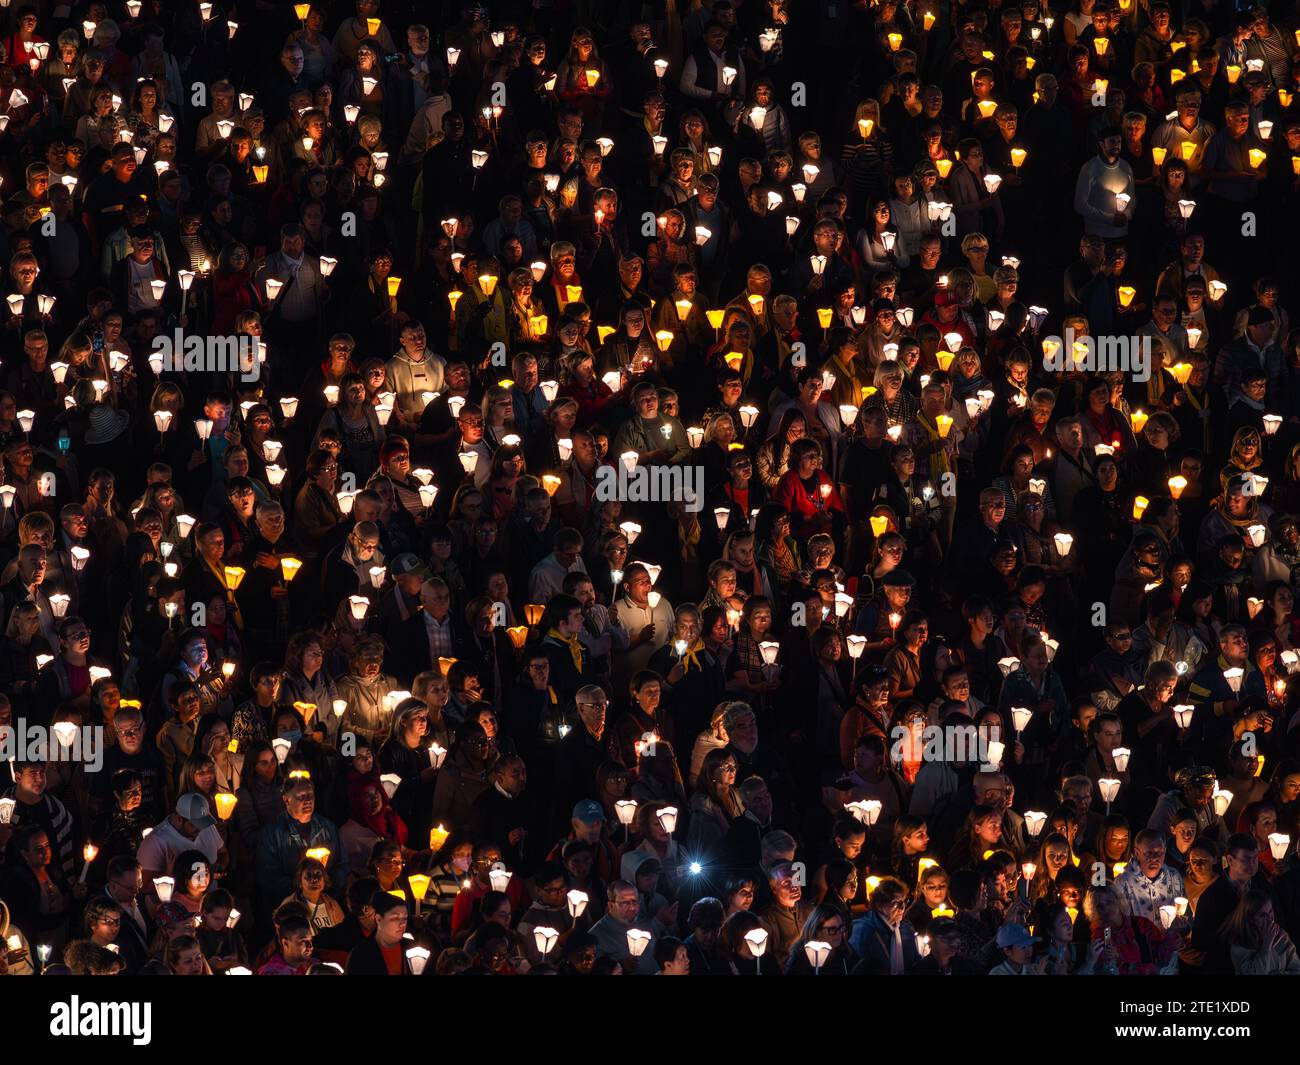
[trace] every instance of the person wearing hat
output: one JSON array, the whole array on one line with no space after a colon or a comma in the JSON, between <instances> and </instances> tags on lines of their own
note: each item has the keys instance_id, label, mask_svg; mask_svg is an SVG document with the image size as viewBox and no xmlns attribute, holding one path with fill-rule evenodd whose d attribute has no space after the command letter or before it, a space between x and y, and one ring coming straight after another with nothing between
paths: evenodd
<instances>
[{"instance_id":1,"label":"person wearing hat","mask_svg":"<svg viewBox=\"0 0 1300 1065\"><path fill-rule=\"evenodd\" d=\"M195 792L187 792L178 798L173 813L153 829L141 844L136 856L142 870L144 888L147 893L155 893L154 879L169 874L175 859L181 852L191 850L202 852L212 868L219 868L224 864L225 846L206 798ZM291 886L275 898L281 898L289 893Z\"/></svg>"},{"instance_id":2,"label":"person wearing hat","mask_svg":"<svg viewBox=\"0 0 1300 1065\"><path fill-rule=\"evenodd\" d=\"M952 917L942 917L931 921L927 930L929 953L921 958L913 968L912 975L952 975L963 976L984 975L984 970L975 962L961 953L962 936L959 927Z\"/></svg>"},{"instance_id":3,"label":"person wearing hat","mask_svg":"<svg viewBox=\"0 0 1300 1065\"><path fill-rule=\"evenodd\" d=\"M1014 923L1002 926L997 933L996 940L997 947L1002 953L1004 960L990 971L988 975L1042 975L1046 965L1046 958L1033 962L1033 949L1039 938L1031 934L1023 924Z\"/></svg>"},{"instance_id":4,"label":"person wearing hat","mask_svg":"<svg viewBox=\"0 0 1300 1065\"><path fill-rule=\"evenodd\" d=\"M429 568L418 556L410 552L400 552L389 561L388 569L393 581L392 587L382 595L371 615L378 630L390 646L400 645L402 631L408 622L421 613L421 590L424 583L431 575ZM420 670L412 670L412 675Z\"/></svg>"},{"instance_id":5,"label":"person wearing hat","mask_svg":"<svg viewBox=\"0 0 1300 1065\"><path fill-rule=\"evenodd\" d=\"M608 822L602 804L594 799L583 799L574 804L572 811L571 826L568 836L556 843L548 856L548 862L566 858L569 842L579 841L591 848L593 855L592 867L595 877L600 881L608 883L617 878L619 870L618 850L609 837L607 829Z\"/></svg>"},{"instance_id":6,"label":"person wearing hat","mask_svg":"<svg viewBox=\"0 0 1300 1065\"><path fill-rule=\"evenodd\" d=\"M125 410L120 410L103 403L97 403L91 408L88 419L88 427L82 442L88 447L104 449L99 453L99 458L88 461L91 467L101 466L113 460L109 446L119 439L130 423L130 413Z\"/></svg>"},{"instance_id":7,"label":"person wearing hat","mask_svg":"<svg viewBox=\"0 0 1300 1065\"><path fill-rule=\"evenodd\" d=\"M1218 776L1210 766L1192 764L1179 769L1174 778L1175 788L1160 797L1145 827L1168 833L1176 812L1188 808L1196 815L1199 837L1207 837L1222 845L1229 835L1225 820L1216 813L1212 799Z\"/></svg>"}]
</instances>

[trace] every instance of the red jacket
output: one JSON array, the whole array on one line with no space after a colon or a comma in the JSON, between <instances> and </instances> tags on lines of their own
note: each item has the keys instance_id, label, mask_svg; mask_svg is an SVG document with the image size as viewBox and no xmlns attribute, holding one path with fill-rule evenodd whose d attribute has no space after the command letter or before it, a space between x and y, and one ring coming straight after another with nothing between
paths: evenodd
<instances>
[{"instance_id":1,"label":"red jacket","mask_svg":"<svg viewBox=\"0 0 1300 1065\"><path fill-rule=\"evenodd\" d=\"M818 532L830 532L830 523L823 518L835 512L845 513L844 504L830 475L824 470L817 471L817 488L811 494L796 471L792 470L781 476L772 499L790 513L796 537L803 540ZM820 495L820 485L830 485L830 493L823 499Z\"/></svg>"}]
</instances>

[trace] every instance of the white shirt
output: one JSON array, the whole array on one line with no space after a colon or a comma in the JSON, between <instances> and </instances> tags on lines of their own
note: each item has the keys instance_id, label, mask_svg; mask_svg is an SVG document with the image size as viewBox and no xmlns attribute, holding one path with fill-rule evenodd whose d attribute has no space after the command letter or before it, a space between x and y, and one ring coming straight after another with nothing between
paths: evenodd
<instances>
[{"instance_id":1,"label":"white shirt","mask_svg":"<svg viewBox=\"0 0 1300 1065\"><path fill-rule=\"evenodd\" d=\"M193 841L178 832L169 818L156 827L141 843L137 853L137 859L144 870L158 871L160 875L170 875L173 862L178 855L187 850L195 850L204 854L210 864L215 865L222 846L221 834L215 825L204 828Z\"/></svg>"}]
</instances>

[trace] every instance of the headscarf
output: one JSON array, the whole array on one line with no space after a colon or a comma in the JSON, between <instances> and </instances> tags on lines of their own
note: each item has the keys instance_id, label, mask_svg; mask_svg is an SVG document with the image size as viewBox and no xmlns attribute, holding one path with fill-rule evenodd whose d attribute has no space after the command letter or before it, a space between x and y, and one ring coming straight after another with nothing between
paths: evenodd
<instances>
[{"instance_id":1,"label":"headscarf","mask_svg":"<svg viewBox=\"0 0 1300 1065\"><path fill-rule=\"evenodd\" d=\"M369 773L363 775L350 766L347 772L347 788L351 818L359 824L369 829L381 838L388 839L404 845L408 834L407 826L393 809L383 787L377 767L373 767ZM371 813L365 802L365 792L371 788L376 789L383 804L377 813Z\"/></svg>"}]
</instances>

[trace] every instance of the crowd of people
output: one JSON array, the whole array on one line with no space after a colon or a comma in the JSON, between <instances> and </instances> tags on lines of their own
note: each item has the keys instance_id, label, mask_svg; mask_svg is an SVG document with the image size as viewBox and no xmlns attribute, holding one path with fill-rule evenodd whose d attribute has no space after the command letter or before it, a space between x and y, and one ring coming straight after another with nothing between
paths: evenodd
<instances>
[{"instance_id":1,"label":"crowd of people","mask_svg":"<svg viewBox=\"0 0 1300 1065\"><path fill-rule=\"evenodd\" d=\"M1300 15L1197 0L815 0L547 0L440 5L242 0L17 1L0 10L0 679L0 972L102 974L1042 975L1300 973L1300 695L1300 329L1291 322L1300 144Z\"/></svg>"}]
</instances>

